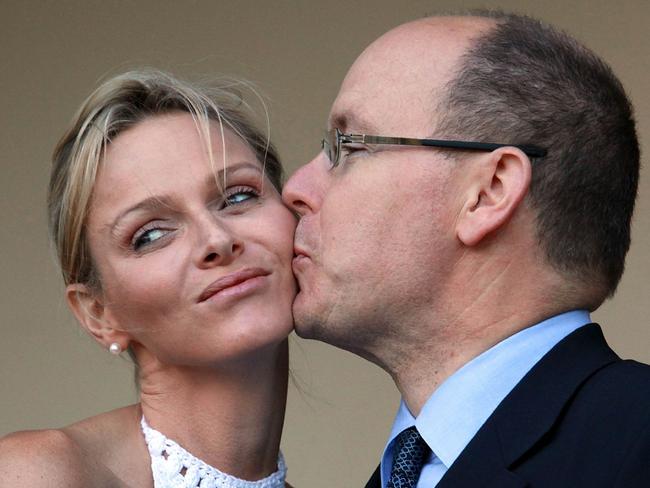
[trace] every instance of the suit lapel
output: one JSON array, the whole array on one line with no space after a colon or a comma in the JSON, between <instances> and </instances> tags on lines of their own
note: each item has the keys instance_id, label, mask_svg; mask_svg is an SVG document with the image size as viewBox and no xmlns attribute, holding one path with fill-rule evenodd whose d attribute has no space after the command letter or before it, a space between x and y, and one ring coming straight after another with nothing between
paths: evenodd
<instances>
[{"instance_id":1,"label":"suit lapel","mask_svg":"<svg viewBox=\"0 0 650 488\"><path fill-rule=\"evenodd\" d=\"M447 487L451 488L468 487L503 488L523 488L528 484L508 470L503 455L499 433L497 427L488 420L487 424L481 429L439 482L438 487L442 488Z\"/></svg>"},{"instance_id":2,"label":"suit lapel","mask_svg":"<svg viewBox=\"0 0 650 488\"><path fill-rule=\"evenodd\" d=\"M365 486L365 488L381 488L381 487L380 465L379 464L369 480Z\"/></svg>"},{"instance_id":3,"label":"suit lapel","mask_svg":"<svg viewBox=\"0 0 650 488\"><path fill-rule=\"evenodd\" d=\"M543 357L502 402L453 464L437 486L441 488L480 486L484 487L521 488L527 486L527 482L508 469L518 460L554 425L567 402L584 381L601 368L619 359L607 345L598 324L590 324L575 331L555 346L547 355Z\"/></svg>"}]
</instances>

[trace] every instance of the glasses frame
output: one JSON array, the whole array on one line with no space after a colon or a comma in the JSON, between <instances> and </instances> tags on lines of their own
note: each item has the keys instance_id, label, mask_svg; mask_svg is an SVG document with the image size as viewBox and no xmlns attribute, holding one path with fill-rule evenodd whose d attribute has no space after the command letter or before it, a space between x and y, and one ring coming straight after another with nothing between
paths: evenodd
<instances>
[{"instance_id":1,"label":"glasses frame","mask_svg":"<svg viewBox=\"0 0 650 488\"><path fill-rule=\"evenodd\" d=\"M483 151L492 151L499 148L506 147L514 147L519 149L530 157L535 158L546 156L548 150L532 145L477 142L450 140L426 139L381 136L362 134L350 134L342 133L337 127L326 132L326 136L321 142L321 147L332 164L332 168L340 165L341 145L350 143L376 145L395 145L418 146Z\"/></svg>"}]
</instances>

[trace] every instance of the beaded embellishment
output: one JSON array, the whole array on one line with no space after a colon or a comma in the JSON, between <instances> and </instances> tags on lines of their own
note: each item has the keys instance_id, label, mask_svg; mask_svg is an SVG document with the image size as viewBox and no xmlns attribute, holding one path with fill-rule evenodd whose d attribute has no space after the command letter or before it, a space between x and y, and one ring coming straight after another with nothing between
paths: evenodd
<instances>
[{"instance_id":1,"label":"beaded embellishment","mask_svg":"<svg viewBox=\"0 0 650 488\"><path fill-rule=\"evenodd\" d=\"M281 451L278 457L278 470L267 477L257 481L248 481L226 474L195 457L175 442L149 426L142 416L141 426L151 458L151 465L154 481L154 488L284 488L287 469Z\"/></svg>"}]
</instances>

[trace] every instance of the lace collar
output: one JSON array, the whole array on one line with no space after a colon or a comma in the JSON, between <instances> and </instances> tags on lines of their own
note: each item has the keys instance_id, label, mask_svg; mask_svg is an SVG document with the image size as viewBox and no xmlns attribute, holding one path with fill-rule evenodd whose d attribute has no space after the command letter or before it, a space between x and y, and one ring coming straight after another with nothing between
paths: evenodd
<instances>
[{"instance_id":1,"label":"lace collar","mask_svg":"<svg viewBox=\"0 0 650 488\"><path fill-rule=\"evenodd\" d=\"M281 451L278 457L278 470L264 479L256 481L246 481L224 473L195 457L175 442L149 426L143 416L141 420L141 426L151 458L151 465L154 481L154 488L284 488L287 469Z\"/></svg>"}]
</instances>

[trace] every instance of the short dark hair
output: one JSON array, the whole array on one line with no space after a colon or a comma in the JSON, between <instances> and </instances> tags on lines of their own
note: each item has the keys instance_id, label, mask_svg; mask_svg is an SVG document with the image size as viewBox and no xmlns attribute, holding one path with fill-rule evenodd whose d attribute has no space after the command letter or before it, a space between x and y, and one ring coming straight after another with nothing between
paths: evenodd
<instances>
[{"instance_id":1,"label":"short dark hair","mask_svg":"<svg viewBox=\"0 0 650 488\"><path fill-rule=\"evenodd\" d=\"M479 12L478 16L494 18L496 25L478 38L464 55L459 68L443 97L439 130L446 136L499 141L516 144L533 144L548 149L548 155L533 161L532 180L527 200L536 215L536 229L538 241L550 264L565 276L596 289L596 296L589 305L595 308L614 292L623 273L625 257L630 245L630 224L636 198L639 174L639 147L631 105L619 80L601 59L568 35L529 17L499 12Z\"/></svg>"}]
</instances>

